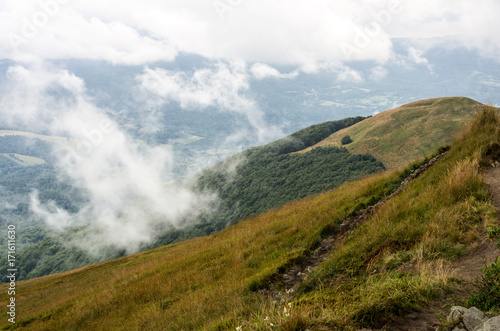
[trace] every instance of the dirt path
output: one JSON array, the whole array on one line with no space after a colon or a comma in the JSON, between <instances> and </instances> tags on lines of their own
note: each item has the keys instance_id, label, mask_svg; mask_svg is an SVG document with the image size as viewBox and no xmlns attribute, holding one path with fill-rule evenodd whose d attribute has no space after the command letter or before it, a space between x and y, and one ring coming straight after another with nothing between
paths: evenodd
<instances>
[{"instance_id":1,"label":"dirt path","mask_svg":"<svg viewBox=\"0 0 500 331\"><path fill-rule=\"evenodd\" d=\"M376 204L358 212L354 215L344 220L337 231L332 235L322 241L319 247L309 256L290 268L282 274L282 282L286 289L287 295L292 296L295 288L302 282L303 278L309 274L311 270L325 260L332 251L336 244L347 236L355 229L364 222L386 202L401 192L410 182L418 177L445 155L448 152L444 152L433 158L409 175L401 184L396 191L389 196L381 200ZM266 294L274 296L281 296L281 294L276 292L272 289L260 290L261 294Z\"/></svg>"},{"instance_id":2,"label":"dirt path","mask_svg":"<svg viewBox=\"0 0 500 331\"><path fill-rule=\"evenodd\" d=\"M477 243L468 255L462 257L453 263L455 273L462 282L463 286L460 290L453 293L452 295L432 303L431 306L406 316L400 320L388 326L388 330L404 331L431 330L435 330L438 326L440 314L446 316L449 312L452 305L461 305L467 298L473 294L474 288L471 282L481 274L481 270L485 265L493 262L497 256L500 256L500 251L494 242L490 242L485 235L483 240ZM492 202L499 211L498 222L500 225L500 167L488 167L483 174L485 182L489 185L492 195Z\"/></svg>"},{"instance_id":3,"label":"dirt path","mask_svg":"<svg viewBox=\"0 0 500 331\"><path fill-rule=\"evenodd\" d=\"M495 206L500 210L500 167L494 166L496 167L490 167L485 171L484 176L485 181L490 187L490 189L492 193L492 201ZM500 212L499 214L499 221L500 219Z\"/></svg>"},{"instance_id":4,"label":"dirt path","mask_svg":"<svg viewBox=\"0 0 500 331\"><path fill-rule=\"evenodd\" d=\"M500 251L494 243L487 240L485 234L484 239L476 244L469 254L459 259L453 263L455 273L462 282L462 288L448 295L444 298L431 302L429 306L405 316L399 320L384 327L384 330L409 331L436 330L439 325L439 318L447 315L451 306L463 304L467 298L473 294L474 288L471 283L480 273L485 264L493 262L497 256L500 256ZM334 248L336 244L369 218L380 206L403 190L411 181L419 176L447 153L442 153L418 169L402 182L400 187L391 195L365 210L360 211L355 215L344 220L339 229L331 236L323 240L319 248L314 251L310 256L295 265L282 274L282 282L285 286L288 296L293 296L294 289L311 270L325 260ZM500 164L495 167L489 167L484 173L485 182L489 185L492 193L492 201L499 211L499 225L500 223ZM282 296L272 290L263 290L268 294Z\"/></svg>"}]
</instances>

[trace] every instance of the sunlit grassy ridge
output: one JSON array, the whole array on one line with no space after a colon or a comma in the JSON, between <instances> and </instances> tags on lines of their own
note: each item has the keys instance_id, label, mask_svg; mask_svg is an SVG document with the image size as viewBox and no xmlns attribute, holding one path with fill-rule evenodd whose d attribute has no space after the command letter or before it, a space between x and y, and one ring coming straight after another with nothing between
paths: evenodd
<instances>
[{"instance_id":1,"label":"sunlit grassy ridge","mask_svg":"<svg viewBox=\"0 0 500 331\"><path fill-rule=\"evenodd\" d=\"M302 294L298 299L300 306L299 318L318 327L347 327L380 326L427 301L439 296L459 285L451 283L453 274L449 268L449 262L466 253L468 247L478 238L485 235L485 227L497 224L496 211L490 200L490 193L480 174L481 161L489 147L500 143L500 121L496 110L488 109L478 117L466 133L453 147L448 155L411 184L402 193L385 204L373 217L339 245L328 259L311 276L301 287Z\"/></svg>"},{"instance_id":2,"label":"sunlit grassy ridge","mask_svg":"<svg viewBox=\"0 0 500 331\"><path fill-rule=\"evenodd\" d=\"M485 226L496 223L496 213L489 200L489 192L480 175L481 156L490 145L500 142L500 120L494 109L488 109L480 115L445 157L374 214L372 218L336 247L333 253L302 285L292 302L273 301L256 291L278 281L277 274L317 247L322 237L329 235L345 217L392 192L411 170L384 172L342 186L332 191L288 204L213 235L187 241L116 260L60 274L19 282L16 290L17 328L31 330L233 330L240 325L243 330L272 329L271 324L279 325L285 330L299 330L306 325L314 330L379 325L453 288L447 263L467 251L468 246L483 234ZM8 299L6 285L1 285L0 304L5 306ZM5 317L1 325L5 328L12 327Z\"/></svg>"},{"instance_id":3,"label":"sunlit grassy ridge","mask_svg":"<svg viewBox=\"0 0 500 331\"><path fill-rule=\"evenodd\" d=\"M301 152L303 152L322 146L341 146L341 139L348 135L354 141L345 146L351 153L357 154L368 153L374 155L377 159L381 160L388 169L395 169L412 161L416 158L424 157L442 145L451 143L456 133L465 127L467 123L477 114L477 110L481 108L482 104L469 98L459 97L447 97L417 101L378 114L371 118L334 133L327 138Z\"/></svg>"}]
</instances>

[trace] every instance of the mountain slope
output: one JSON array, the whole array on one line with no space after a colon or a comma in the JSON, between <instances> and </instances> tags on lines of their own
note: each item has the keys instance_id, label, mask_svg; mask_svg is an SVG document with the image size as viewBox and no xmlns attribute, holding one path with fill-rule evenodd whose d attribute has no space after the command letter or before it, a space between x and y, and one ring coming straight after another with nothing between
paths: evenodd
<instances>
[{"instance_id":1,"label":"mountain slope","mask_svg":"<svg viewBox=\"0 0 500 331\"><path fill-rule=\"evenodd\" d=\"M303 150L352 127L365 130L359 133L365 140L378 134L377 139L385 141L395 138L397 143L406 144L409 137L413 144L425 146L421 153L405 154L411 148L388 151L408 161L433 151L430 147L436 147L449 141L450 131L458 130L462 121L473 113L478 104L468 98L445 98L446 102L432 102L434 110L428 112L429 106L419 113L439 123L440 128L448 127L447 135L434 137L433 144L428 144L425 135L408 137L407 127L419 126L423 119L414 114L415 106L404 107L396 114L404 120L404 125L375 130L375 125L395 112L382 113L372 118L358 117L318 124L301 130L289 136L266 145L250 149L232 157L216 166L201 173L194 186L193 190L216 192L219 198L213 208L213 212L206 213L195 219L187 217L180 228L167 225L157 230L157 237L153 243L144 244L140 250L144 250L217 232L248 217L282 205L290 201L331 189L347 181L351 181L384 169L384 164L370 154L354 149L355 156L343 147L330 146L307 153L297 154L292 153ZM20 227L21 246L18 253L21 268L20 277L25 279L68 270L81 266L123 256L124 250L111 247L99 256L91 256L81 249L68 243L72 237L79 234L82 228L70 229L64 233L58 233L50 230L31 213L29 206L29 191L37 189L42 202L54 201L56 205L70 213L76 212L85 204L85 192L73 186L54 172L52 165L49 142L66 139L41 136L26 137L9 136L20 132L3 132L0 161L0 183L5 189L1 195L17 203L17 210L4 209L0 224L15 220ZM11 163L17 160L7 157L5 153L15 153L46 159L48 164L24 167ZM384 158L386 145L379 144L370 151ZM0 271L7 272L6 253L0 260ZM354 135L355 141L348 148L354 147L363 140ZM26 150L26 141L31 141L33 148ZM453 108L460 111L448 111ZM23 192L17 192L24 186Z\"/></svg>"},{"instance_id":2,"label":"mountain slope","mask_svg":"<svg viewBox=\"0 0 500 331\"><path fill-rule=\"evenodd\" d=\"M460 97L443 98L423 100L404 105L398 108L382 112L371 118L356 117L314 125L274 142L242 152L203 172L197 182L197 189L216 191L220 199L216 212L202 217L203 221L180 230L176 229L167 229L153 245L147 248L156 247L201 235L211 234L252 215L280 206L287 202L333 188L347 181L357 179L385 168L395 169L435 151L438 147L451 143L456 135L477 113L483 105L471 99ZM344 146L339 142L345 135L350 135L354 142ZM325 148L313 150L320 146Z\"/></svg>"},{"instance_id":3,"label":"mountain slope","mask_svg":"<svg viewBox=\"0 0 500 331\"><path fill-rule=\"evenodd\" d=\"M182 229L166 229L151 248L202 235L211 234L238 222L245 218L282 205L288 202L321 192L338 186L345 182L355 180L372 173L386 169L383 164L372 156L367 154L352 155L345 148L331 147L304 154L291 154L318 142L335 132L365 120L362 116L335 121L326 122L303 129L291 135L271 143L244 151L227 159L213 167L202 172L196 179L193 190L204 192L215 192L219 198L213 212L205 214L195 220L186 220L187 226Z\"/></svg>"},{"instance_id":4,"label":"mountain slope","mask_svg":"<svg viewBox=\"0 0 500 331\"><path fill-rule=\"evenodd\" d=\"M302 149L323 139L334 132L363 120L362 116L310 126L282 139L244 152L203 173L192 189L218 193L219 198L212 211L202 215L184 219L186 226L182 228L166 225L166 229L158 227L156 234L156 242L143 245L142 250L216 232L249 216L283 204L289 201L325 190L383 169L382 163L367 155L351 155L344 148L331 148L307 155L288 155L288 153ZM69 270L86 265L124 256L124 250L113 246L102 249L99 255L91 255L75 244L72 238L84 236L85 226L69 228L62 232L50 228L30 209L30 193L36 189L41 202L55 205L70 214L75 213L86 206L86 190L79 186L75 186L69 178L59 175L51 151L50 141L62 142L66 139L16 132L4 132L0 139L0 198L8 202L1 211L0 224L7 225L14 221L19 228L18 235L20 239L18 253L19 279L27 279ZM35 157L46 160L46 164L27 166L21 160L19 154L31 156L31 163ZM6 273L8 268L6 253L0 256L0 273ZM6 247L7 238L0 238L0 244ZM5 207L15 203L18 208ZM234 166L236 171L228 169Z\"/></svg>"},{"instance_id":5,"label":"mountain slope","mask_svg":"<svg viewBox=\"0 0 500 331\"><path fill-rule=\"evenodd\" d=\"M479 116L463 138L453 145L449 153L396 197L374 213L368 221L344 240L329 258L314 271L294 297L269 298L258 291L274 284L279 289L279 274L312 251L321 240L337 228L344 218L390 194L411 171L412 167L399 171L378 173L362 180L343 185L335 190L288 204L283 207L240 223L219 233L144 252L136 255L67 272L17 283L16 303L19 314L16 326L20 329L51 330L139 329L144 330L232 330L240 326L244 329L273 329L270 322L286 330L350 328L380 324L455 288L446 267L448 261L467 253L467 249L482 235L485 227L497 221L487 188L479 173L480 165L490 146L500 143L500 117L491 109ZM0 285L0 304L7 305L7 285ZM11 326L4 318L1 325L6 329Z\"/></svg>"},{"instance_id":6,"label":"mountain slope","mask_svg":"<svg viewBox=\"0 0 500 331\"><path fill-rule=\"evenodd\" d=\"M345 146L351 153L356 154L368 153L381 160L388 169L396 169L418 158L425 156L441 146L452 142L456 133L465 127L466 123L477 114L477 111L484 105L471 99L462 97L445 97L418 101L403 105L397 108L385 111L353 126L334 133L327 138L300 152L306 152L317 147L332 146L342 146L341 141L343 137L350 136L353 142Z\"/></svg>"}]
</instances>

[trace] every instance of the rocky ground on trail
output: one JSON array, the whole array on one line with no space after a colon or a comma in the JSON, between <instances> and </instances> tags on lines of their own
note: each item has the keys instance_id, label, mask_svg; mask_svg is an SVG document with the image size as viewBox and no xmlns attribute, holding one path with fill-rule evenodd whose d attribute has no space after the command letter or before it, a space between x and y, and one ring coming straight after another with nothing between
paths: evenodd
<instances>
[{"instance_id":1,"label":"rocky ground on trail","mask_svg":"<svg viewBox=\"0 0 500 331\"><path fill-rule=\"evenodd\" d=\"M490 242L485 235L484 239L476 244L476 247L472 249L468 255L462 257L453 263L455 273L462 283L462 289L447 297L433 303L428 307L419 311L407 315L390 326L388 330L403 331L420 331L424 330L433 331L437 329L452 305L462 303L473 294L475 289L471 282L481 274L481 270L485 265L493 263L495 258L500 255L500 251L494 242ZM500 223L500 163L493 163L485 170L483 174L485 182L489 185L492 195L492 202L499 211L499 225ZM455 327L449 329L452 331L477 331L496 330L500 331L498 324L492 328L489 323L484 329L472 329Z\"/></svg>"},{"instance_id":2,"label":"rocky ground on trail","mask_svg":"<svg viewBox=\"0 0 500 331\"><path fill-rule=\"evenodd\" d=\"M457 306L451 307L451 313L448 315L447 322L454 324L452 327L445 327L442 331L500 331L500 316L492 317L488 317L481 311L474 307L472 307L469 309L463 307Z\"/></svg>"}]
</instances>

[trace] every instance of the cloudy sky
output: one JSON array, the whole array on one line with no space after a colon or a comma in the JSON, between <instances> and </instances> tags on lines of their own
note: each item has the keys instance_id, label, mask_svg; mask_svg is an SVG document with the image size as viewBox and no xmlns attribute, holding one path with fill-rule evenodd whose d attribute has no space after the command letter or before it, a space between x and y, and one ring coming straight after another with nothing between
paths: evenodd
<instances>
[{"instance_id":1,"label":"cloudy sky","mask_svg":"<svg viewBox=\"0 0 500 331\"><path fill-rule=\"evenodd\" d=\"M478 49L484 56L496 58L500 56L499 16L500 2L494 0L472 1L468 0L406 1L353 0L345 1L317 0L306 1L294 0L157 0L135 1L61 0L29 0L23 1L7 0L0 3L0 58L8 58L27 63L39 60L69 58L105 60L115 64L147 64L152 62L174 60L179 53L197 54L210 59L242 60L248 63L263 63L269 65L290 65L297 69L310 72L351 60L373 60L383 65L392 58L392 38L430 38L450 36L466 47ZM258 75L279 75L271 68L262 66L256 69ZM439 39L419 44L421 48L432 47Z\"/></svg>"}]
</instances>

